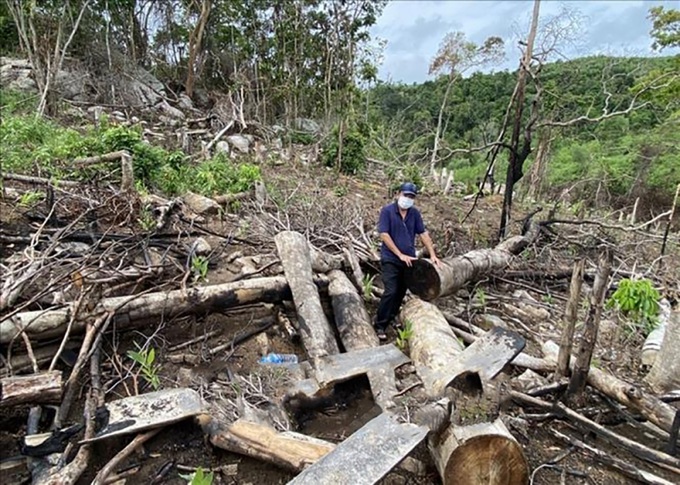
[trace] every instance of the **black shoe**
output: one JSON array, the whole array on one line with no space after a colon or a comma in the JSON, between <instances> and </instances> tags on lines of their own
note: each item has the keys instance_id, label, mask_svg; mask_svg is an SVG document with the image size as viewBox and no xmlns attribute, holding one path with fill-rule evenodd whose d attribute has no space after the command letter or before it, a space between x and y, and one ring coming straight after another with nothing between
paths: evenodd
<instances>
[{"instance_id":1,"label":"black shoe","mask_svg":"<svg viewBox=\"0 0 680 485\"><path fill-rule=\"evenodd\" d=\"M384 330L378 329L376 329L376 334L380 342L386 342L387 340L387 336Z\"/></svg>"}]
</instances>

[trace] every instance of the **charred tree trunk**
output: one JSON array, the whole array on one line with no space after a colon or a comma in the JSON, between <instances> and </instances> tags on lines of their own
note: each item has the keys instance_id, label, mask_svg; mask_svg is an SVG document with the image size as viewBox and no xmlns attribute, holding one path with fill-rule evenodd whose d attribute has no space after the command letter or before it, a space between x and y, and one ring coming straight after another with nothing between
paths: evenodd
<instances>
[{"instance_id":1,"label":"charred tree trunk","mask_svg":"<svg viewBox=\"0 0 680 485\"><path fill-rule=\"evenodd\" d=\"M556 376L558 380L568 375L572 346L580 299L581 288L582 286L585 260L581 259L575 264L571 279L569 299L566 306L564 320L564 327L562 331L559 355L557 365Z\"/></svg>"},{"instance_id":2,"label":"charred tree trunk","mask_svg":"<svg viewBox=\"0 0 680 485\"><path fill-rule=\"evenodd\" d=\"M671 316L666 326L664 338L660 349L649 375L645 378L655 391L660 393L680 388L680 309L677 309L671 313Z\"/></svg>"},{"instance_id":3,"label":"charred tree trunk","mask_svg":"<svg viewBox=\"0 0 680 485\"><path fill-rule=\"evenodd\" d=\"M170 317L185 313L224 309L255 302L273 303L290 298L290 291L286 279L281 277L257 278L231 283L131 296L109 298L101 300L91 313L81 313L74 315L76 307L73 303L64 308L52 310L24 312L0 321L0 343L9 343L20 331L25 330L29 336L43 339L58 336L63 334L70 319L74 317L72 332L82 332L85 328L87 321L105 313L112 313L119 325L139 324L161 316Z\"/></svg>"},{"instance_id":4,"label":"charred tree trunk","mask_svg":"<svg viewBox=\"0 0 680 485\"><path fill-rule=\"evenodd\" d=\"M454 293L461 288L468 282L494 271L503 269L509 265L514 255L521 253L526 247L536 239L540 231L540 227L536 224L531 224L529 229L524 235L511 237L497 245L494 249L484 249L471 251L461 256L441 260L441 264L438 268L426 260L420 259L414 261L411 269L407 274L407 283L409 290L424 300L428 301Z\"/></svg>"},{"instance_id":5,"label":"charred tree trunk","mask_svg":"<svg viewBox=\"0 0 680 485\"><path fill-rule=\"evenodd\" d=\"M361 297L344 272L337 270L333 270L328 275L330 279L329 288L329 294L332 300L333 310L336 325L342 342L346 351L350 351L373 347L377 347L379 343L363 301Z\"/></svg>"},{"instance_id":6,"label":"charred tree trunk","mask_svg":"<svg viewBox=\"0 0 680 485\"><path fill-rule=\"evenodd\" d=\"M313 280L311 251L306 239L302 234L291 231L285 231L278 234L274 238L286 278L290 286L298 316L300 336L310 358L316 358L340 352L331 326L323 310L317 288Z\"/></svg>"},{"instance_id":7,"label":"charred tree trunk","mask_svg":"<svg viewBox=\"0 0 680 485\"><path fill-rule=\"evenodd\" d=\"M481 423L468 426L450 426L441 433L430 438L429 447L444 485L464 484L468 485L525 485L529 479L528 466L521 447L500 419L490 423Z\"/></svg>"},{"instance_id":8,"label":"charred tree trunk","mask_svg":"<svg viewBox=\"0 0 680 485\"><path fill-rule=\"evenodd\" d=\"M568 398L573 398L581 394L585 388L593 352L596 343L600 319L606 291L609 285L609 281L612 259L612 252L606 248L600 257L599 265L592 291L589 310L586 319L580 345L566 396Z\"/></svg>"},{"instance_id":9,"label":"charred tree trunk","mask_svg":"<svg viewBox=\"0 0 680 485\"><path fill-rule=\"evenodd\" d=\"M0 379L0 407L28 404L57 403L61 401L63 387L61 371L50 371L37 374L26 376L9 377Z\"/></svg>"}]
</instances>

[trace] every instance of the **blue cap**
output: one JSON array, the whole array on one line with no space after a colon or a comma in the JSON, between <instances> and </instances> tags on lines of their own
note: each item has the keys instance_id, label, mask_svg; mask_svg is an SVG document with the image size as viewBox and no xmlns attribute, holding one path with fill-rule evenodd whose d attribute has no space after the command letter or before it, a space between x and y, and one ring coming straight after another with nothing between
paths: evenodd
<instances>
[{"instance_id":1,"label":"blue cap","mask_svg":"<svg viewBox=\"0 0 680 485\"><path fill-rule=\"evenodd\" d=\"M405 194L409 194L416 195L417 193L417 186L414 184L410 182L404 182L400 187L400 191Z\"/></svg>"}]
</instances>

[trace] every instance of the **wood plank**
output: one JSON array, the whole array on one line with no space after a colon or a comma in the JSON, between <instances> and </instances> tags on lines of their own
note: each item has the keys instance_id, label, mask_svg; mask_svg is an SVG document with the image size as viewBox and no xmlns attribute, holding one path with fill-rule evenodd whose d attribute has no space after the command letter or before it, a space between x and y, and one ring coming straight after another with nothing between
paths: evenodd
<instances>
[{"instance_id":1,"label":"wood plank","mask_svg":"<svg viewBox=\"0 0 680 485\"><path fill-rule=\"evenodd\" d=\"M347 484L358 485L372 485L378 482L412 451L428 434L427 428L408 423L398 423L389 415L384 413L372 420L326 455L291 481L289 485Z\"/></svg>"},{"instance_id":2,"label":"wood plank","mask_svg":"<svg viewBox=\"0 0 680 485\"><path fill-rule=\"evenodd\" d=\"M105 404L108 414L108 423L92 439L82 441L81 443L97 441L114 436L137 433L150 429L174 423L200 414L204 412L204 404L200 396L196 391L186 388L175 388L125 398Z\"/></svg>"}]
</instances>

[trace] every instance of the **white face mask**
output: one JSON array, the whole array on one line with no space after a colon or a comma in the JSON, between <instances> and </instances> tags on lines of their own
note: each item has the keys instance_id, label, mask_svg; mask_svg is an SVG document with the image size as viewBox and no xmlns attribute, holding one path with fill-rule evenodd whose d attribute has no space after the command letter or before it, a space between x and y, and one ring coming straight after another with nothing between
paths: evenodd
<instances>
[{"instance_id":1,"label":"white face mask","mask_svg":"<svg viewBox=\"0 0 680 485\"><path fill-rule=\"evenodd\" d=\"M398 204L400 208L405 210L411 208L414 204L414 199L403 196L403 195L398 198Z\"/></svg>"}]
</instances>

